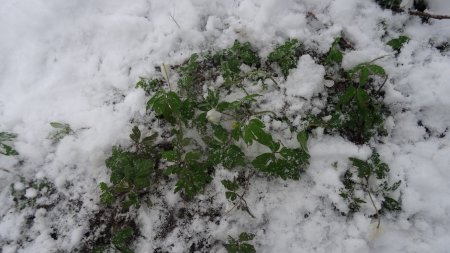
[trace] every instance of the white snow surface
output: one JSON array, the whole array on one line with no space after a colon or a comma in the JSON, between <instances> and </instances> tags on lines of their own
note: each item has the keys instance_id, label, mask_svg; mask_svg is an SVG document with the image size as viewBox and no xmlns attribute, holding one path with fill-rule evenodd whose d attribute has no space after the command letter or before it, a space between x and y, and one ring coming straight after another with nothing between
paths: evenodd
<instances>
[{"instance_id":1,"label":"white snow surface","mask_svg":"<svg viewBox=\"0 0 450 253\"><path fill-rule=\"evenodd\" d=\"M208 192L217 192L212 209L228 210L220 180L235 175L225 170L219 170L204 196L198 196L199 210L185 227L177 227L161 240L157 235L168 209L175 210L182 205L180 196L168 187L163 200L165 206L141 207L137 220L142 234L134 244L135 252L153 252L157 249L172 252L188 252L191 245L204 237L209 242L222 241L243 231L256 233L254 244L258 252L446 252L450 249L450 137L447 133L450 125L450 55L431 46L450 41L450 21L431 20L428 24L415 17L393 14L368 0L243 0L229 1L209 0L163 1L141 0L128 1L110 0L78 1L36 0L29 1L3 0L0 5L0 130L17 133L18 137L14 143L20 157L0 157L0 171L0 252L73 252L80 244L89 227L89 220L100 207L98 183L109 179L104 163L113 145L127 144L132 118L144 117L146 98L144 92L133 87L140 76L151 76L160 64L179 64L192 53L230 46L235 39L252 42L265 57L275 46L288 38L298 38L306 46L325 53L342 30L354 44L355 50L345 54L343 66L348 68L384 55L390 55L377 62L387 70L389 78L384 88L386 92L385 102L391 107L392 116L388 121L389 135L379 143L372 143L390 167L394 178L403 182L400 188L403 209L401 214L382 216L382 230L374 237L374 220L368 216L371 206L364 206L363 211L348 219L332 208L347 208L339 194L342 184L339 178L348 166L348 156L367 158L371 152L369 146L358 146L340 137L318 133L310 137L311 164L300 181L286 181L257 177L251 185L247 200L256 220L241 212L232 212L217 223L203 218L200 214L206 206ZM306 54L286 82L281 83L287 94L286 101L292 102L297 95L309 100L324 89L324 69ZM49 198L57 203L53 208L45 208L47 188L37 191L22 182L20 175L27 180L47 180L54 184L55 192ZM52 129L48 122L67 122L75 132L54 145L48 137ZM385 41L405 33L411 39L396 59ZM35 200L36 204L20 210L14 205L10 184L17 191L26 189L26 196ZM284 103L281 97L267 96L267 105L279 113ZM433 1L432 6L450 10L448 1ZM219 242L210 250L198 252L226 252ZM289 114L303 108L303 104L291 104ZM283 130L288 127L273 121L272 128ZM309 101L307 110L322 105ZM178 233L184 233L190 236L179 239ZM308 19L308 13L313 14L317 19ZM382 20L386 25L387 36L383 29Z\"/></svg>"}]
</instances>

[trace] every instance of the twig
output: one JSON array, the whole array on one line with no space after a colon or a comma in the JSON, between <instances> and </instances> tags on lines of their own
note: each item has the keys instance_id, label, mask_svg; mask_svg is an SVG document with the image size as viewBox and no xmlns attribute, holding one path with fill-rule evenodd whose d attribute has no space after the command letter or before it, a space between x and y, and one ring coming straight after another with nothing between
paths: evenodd
<instances>
[{"instance_id":1,"label":"twig","mask_svg":"<svg viewBox=\"0 0 450 253\"><path fill-rule=\"evenodd\" d=\"M429 18L441 20L444 19L450 19L450 16L448 15L442 15L432 14L430 13L417 11L413 10L409 10L408 13L410 15L417 16L425 18Z\"/></svg>"},{"instance_id":2,"label":"twig","mask_svg":"<svg viewBox=\"0 0 450 253\"><path fill-rule=\"evenodd\" d=\"M181 27L177 21L175 19L171 13L170 15L169 15L174 22L177 26L180 30L181 28Z\"/></svg>"},{"instance_id":3,"label":"twig","mask_svg":"<svg viewBox=\"0 0 450 253\"><path fill-rule=\"evenodd\" d=\"M368 177L367 179L366 177L366 190L368 194L372 204L376 212L377 218L377 230L380 226L380 221L381 223L380 214L376 206L372 197L371 191L369 187Z\"/></svg>"}]
</instances>

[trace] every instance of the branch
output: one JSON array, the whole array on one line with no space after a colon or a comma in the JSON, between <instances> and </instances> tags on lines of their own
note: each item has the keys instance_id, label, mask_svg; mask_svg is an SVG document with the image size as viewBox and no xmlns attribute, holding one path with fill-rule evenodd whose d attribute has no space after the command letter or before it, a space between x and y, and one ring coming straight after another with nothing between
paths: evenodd
<instances>
[{"instance_id":1,"label":"branch","mask_svg":"<svg viewBox=\"0 0 450 253\"><path fill-rule=\"evenodd\" d=\"M438 15L425 12L416 11L412 10L410 10L408 11L409 15L417 16L425 18L440 19L438 20L446 19L450 19L450 16L446 15Z\"/></svg>"}]
</instances>

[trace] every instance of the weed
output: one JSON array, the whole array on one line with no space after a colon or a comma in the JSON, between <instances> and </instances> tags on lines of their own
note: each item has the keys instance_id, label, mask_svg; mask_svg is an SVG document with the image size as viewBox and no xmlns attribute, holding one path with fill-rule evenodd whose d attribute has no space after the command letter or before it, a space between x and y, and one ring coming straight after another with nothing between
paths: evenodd
<instances>
[{"instance_id":1,"label":"weed","mask_svg":"<svg viewBox=\"0 0 450 253\"><path fill-rule=\"evenodd\" d=\"M253 218L255 218L255 217L251 212L248 206L247 202L244 198L244 196L246 192L246 190L245 190L240 194L239 195L238 191L240 187L235 178L233 181L229 180L223 180L221 181L222 185L226 188L227 191L225 193L226 198L232 203L233 203L233 207L227 213L231 212L234 208L244 211L248 214Z\"/></svg>"},{"instance_id":2,"label":"weed","mask_svg":"<svg viewBox=\"0 0 450 253\"><path fill-rule=\"evenodd\" d=\"M123 253L131 253L135 252L130 248L130 243L132 240L134 236L135 232L131 227L126 226L120 229L119 229L113 233L112 238L111 236L110 244L96 246L93 250L93 253L101 253L106 252L117 251Z\"/></svg>"},{"instance_id":3,"label":"weed","mask_svg":"<svg viewBox=\"0 0 450 253\"><path fill-rule=\"evenodd\" d=\"M155 168L155 162L157 158L157 152L154 151L153 142L157 136L154 134L141 139L141 131L136 127L134 127L130 136L133 142L134 151L127 151L120 147L113 147L112 154L106 161L106 165L111 171L110 181L113 185L109 186L103 182L100 185L101 194L100 198L103 204L112 205L119 199L123 208L127 209L131 206L139 207L140 202L139 197L151 183L151 177Z\"/></svg>"},{"instance_id":4,"label":"weed","mask_svg":"<svg viewBox=\"0 0 450 253\"><path fill-rule=\"evenodd\" d=\"M404 44L409 42L410 38L406 36L400 36L397 38L392 39L385 44L389 45L393 50L397 50L395 51L399 52L401 48L402 48Z\"/></svg>"},{"instance_id":5,"label":"weed","mask_svg":"<svg viewBox=\"0 0 450 253\"><path fill-rule=\"evenodd\" d=\"M228 253L256 253L254 246L249 243L248 242L254 239L255 235L250 233L246 233L244 232L239 235L238 239L232 238L234 237L229 236L228 243L224 245Z\"/></svg>"},{"instance_id":6,"label":"weed","mask_svg":"<svg viewBox=\"0 0 450 253\"><path fill-rule=\"evenodd\" d=\"M345 173L342 181L345 187L340 190L341 191L340 195L347 201L350 212L357 212L361 209L361 204L368 202L364 199L364 195L369 197L369 199L375 211L378 222L378 228L380 225L380 215L387 211L401 211L401 202L390 197L391 193L397 190L401 183L401 181L397 181L391 185L388 182L388 178L389 168L387 164L382 162L378 153L374 152L370 158L366 161L355 158L349 158L352 163L352 168L348 169ZM380 209L376 207L374 199L379 197L382 198L382 204ZM358 194L361 192L365 194Z\"/></svg>"},{"instance_id":7,"label":"weed","mask_svg":"<svg viewBox=\"0 0 450 253\"><path fill-rule=\"evenodd\" d=\"M269 62L273 62L278 64L284 77L287 78L290 69L296 68L298 60L302 53L303 47L301 43L296 39L291 39L282 44L277 46L273 52L269 54L268 59Z\"/></svg>"},{"instance_id":8,"label":"weed","mask_svg":"<svg viewBox=\"0 0 450 253\"><path fill-rule=\"evenodd\" d=\"M0 154L2 154L8 156L18 155L18 152L11 146L4 143L5 142L10 142L14 140L17 136L17 134L5 132L0 132Z\"/></svg>"},{"instance_id":9,"label":"weed","mask_svg":"<svg viewBox=\"0 0 450 253\"><path fill-rule=\"evenodd\" d=\"M56 143L63 139L66 136L70 134L74 133L69 124L57 122L50 122L50 125L56 130L50 135L50 139L52 139L54 143Z\"/></svg>"}]
</instances>

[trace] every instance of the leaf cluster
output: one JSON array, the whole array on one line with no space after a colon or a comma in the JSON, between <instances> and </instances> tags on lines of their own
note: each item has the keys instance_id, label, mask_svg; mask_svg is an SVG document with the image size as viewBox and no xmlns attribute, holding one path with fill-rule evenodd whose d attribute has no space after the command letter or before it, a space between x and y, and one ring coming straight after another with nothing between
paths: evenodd
<instances>
[{"instance_id":1,"label":"leaf cluster","mask_svg":"<svg viewBox=\"0 0 450 253\"><path fill-rule=\"evenodd\" d=\"M50 135L50 139L52 139L54 143L56 143L63 139L66 136L70 134L73 134L74 132L71 128L69 124L65 123L55 122L50 122L50 125L56 130Z\"/></svg>"},{"instance_id":2,"label":"leaf cluster","mask_svg":"<svg viewBox=\"0 0 450 253\"><path fill-rule=\"evenodd\" d=\"M109 205L113 204L119 199L123 208L127 209L132 206L138 207L140 203L139 196L143 191L151 185L151 177L155 169L155 162L158 156L154 150L153 143L156 137L156 134L141 138L141 131L135 126L132 131L130 137L134 143L134 151L129 151L119 147L113 147L111 156L105 162L107 168L111 170L110 182L113 184L110 186L104 182L100 183L100 187L101 193L100 198L102 203Z\"/></svg>"},{"instance_id":3,"label":"leaf cluster","mask_svg":"<svg viewBox=\"0 0 450 253\"><path fill-rule=\"evenodd\" d=\"M297 67L298 60L302 54L303 49L303 45L296 39L291 39L282 44L278 45L274 50L274 51L269 54L268 59L269 62L277 63L280 67L281 71L286 79L289 74L289 70Z\"/></svg>"},{"instance_id":4,"label":"leaf cluster","mask_svg":"<svg viewBox=\"0 0 450 253\"><path fill-rule=\"evenodd\" d=\"M381 210L376 209L377 215L385 211L401 211L401 202L391 197L391 194L397 190L402 181L398 181L392 184L388 183L389 168L386 163L382 162L378 153L374 152L370 158L366 161L355 158L349 158L352 164L352 168L348 169L345 173L342 180L344 186L341 190L340 196L347 201L350 212L356 212L360 210L362 204L368 202L360 196L362 195L356 193L361 190L364 194L369 195L370 200L373 197L381 198L382 201Z\"/></svg>"},{"instance_id":5,"label":"leaf cluster","mask_svg":"<svg viewBox=\"0 0 450 253\"><path fill-rule=\"evenodd\" d=\"M130 248L130 245L134 238L136 233L133 228L126 226L122 228L115 231L110 240L110 244L104 245L100 245L94 248L93 252L96 253L112 252L131 253L135 252Z\"/></svg>"},{"instance_id":6,"label":"leaf cluster","mask_svg":"<svg viewBox=\"0 0 450 253\"><path fill-rule=\"evenodd\" d=\"M249 242L253 240L255 236L254 234L248 233L242 232L237 239L233 238L234 237L229 236L228 243L225 244L225 247L228 253L256 253L256 251L253 245L249 243Z\"/></svg>"},{"instance_id":7,"label":"leaf cluster","mask_svg":"<svg viewBox=\"0 0 450 253\"><path fill-rule=\"evenodd\" d=\"M227 191L225 193L227 200L234 204L233 208L230 211L235 208L239 210L245 211L248 214L253 218L255 218L255 217L251 212L248 205L246 199L245 201L244 196L246 192L245 189L240 195L238 192L240 188L239 184L238 183L234 177L233 181L229 180L222 180L221 182Z\"/></svg>"},{"instance_id":8,"label":"leaf cluster","mask_svg":"<svg viewBox=\"0 0 450 253\"><path fill-rule=\"evenodd\" d=\"M2 154L8 156L18 155L18 152L10 145L3 143L6 142L10 142L14 140L17 136L17 134L5 132L0 132L0 154Z\"/></svg>"}]
</instances>

